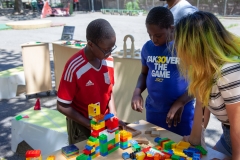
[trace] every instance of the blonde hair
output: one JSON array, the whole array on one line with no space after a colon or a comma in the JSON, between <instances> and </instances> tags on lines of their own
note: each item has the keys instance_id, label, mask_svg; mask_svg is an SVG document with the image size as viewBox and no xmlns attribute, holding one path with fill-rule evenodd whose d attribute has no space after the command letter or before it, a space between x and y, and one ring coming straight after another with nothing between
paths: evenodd
<instances>
[{"instance_id":1,"label":"blonde hair","mask_svg":"<svg viewBox=\"0 0 240 160\"><path fill-rule=\"evenodd\" d=\"M188 91L190 95L197 97L202 102L204 106L208 106L208 103L215 76L219 77L221 74L221 67L224 63L229 62L240 62L239 59L233 58L236 56L240 56L240 39L226 30L218 19L213 14L206 12L198 11L181 19L178 23L175 28L175 46L177 53L177 55L180 59L180 63L179 68L183 76L189 80L189 86Z\"/></svg>"}]
</instances>

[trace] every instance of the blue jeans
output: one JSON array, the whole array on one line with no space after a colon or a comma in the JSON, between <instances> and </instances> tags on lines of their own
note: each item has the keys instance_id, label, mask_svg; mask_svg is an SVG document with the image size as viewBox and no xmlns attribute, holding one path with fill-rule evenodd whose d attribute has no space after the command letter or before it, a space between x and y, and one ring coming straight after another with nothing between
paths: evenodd
<instances>
[{"instance_id":1,"label":"blue jeans","mask_svg":"<svg viewBox=\"0 0 240 160\"><path fill-rule=\"evenodd\" d=\"M222 125L223 133L220 138L218 142L216 144L216 146L215 146L218 151L221 152L230 157L232 156L232 148L230 134L230 128L225 127L227 126Z\"/></svg>"}]
</instances>

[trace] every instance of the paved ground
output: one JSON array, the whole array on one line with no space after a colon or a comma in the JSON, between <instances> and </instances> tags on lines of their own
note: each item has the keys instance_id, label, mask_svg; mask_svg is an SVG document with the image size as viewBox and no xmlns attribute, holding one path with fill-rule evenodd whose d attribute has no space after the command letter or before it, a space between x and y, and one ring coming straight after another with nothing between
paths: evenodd
<instances>
[{"instance_id":1,"label":"paved ground","mask_svg":"<svg viewBox=\"0 0 240 160\"><path fill-rule=\"evenodd\" d=\"M85 40L85 30L88 23L92 20L98 18L103 18L109 21L115 29L117 37L117 42L118 50L122 49L124 36L131 33L135 38L135 49L141 48L141 47L149 38L146 32L144 23L145 19L145 16L133 17L129 16L109 15L104 15L100 13L88 13L84 14L76 14L70 17L50 17L45 19L52 20L53 23L64 23L70 26L76 26L75 30L74 39ZM15 98L7 100L0 100L0 157L4 157L9 160L24 160L25 151L30 148L24 141L18 149L18 153L13 153L11 150L11 118L20 112L29 108L34 105L37 97L40 97L42 106L54 109L56 106L56 98L53 91L49 97L44 93L34 95L28 99L26 99L25 95L21 94ZM52 42L60 39L63 27L52 27L48 28L29 30L4 30L0 31L0 71L22 65L21 50L21 44L32 41ZM215 117L211 117L211 120L206 132L206 140L209 146L213 146L218 139L222 131L220 124ZM234 33L240 35L240 21L238 18L230 19L232 18L224 19L220 19L228 29ZM9 18L0 15L0 25L10 21L12 21ZM51 59L51 65L53 80L53 88L54 86L53 62L52 53L52 48L50 43ZM128 45L130 48L130 39Z\"/></svg>"}]
</instances>

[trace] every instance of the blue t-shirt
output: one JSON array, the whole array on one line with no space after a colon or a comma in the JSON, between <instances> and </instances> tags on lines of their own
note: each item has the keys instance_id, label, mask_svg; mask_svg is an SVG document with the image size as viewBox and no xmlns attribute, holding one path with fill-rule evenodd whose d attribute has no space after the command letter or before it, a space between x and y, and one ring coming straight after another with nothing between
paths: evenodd
<instances>
[{"instance_id":1,"label":"blue t-shirt","mask_svg":"<svg viewBox=\"0 0 240 160\"><path fill-rule=\"evenodd\" d=\"M187 91L188 84L186 80L182 77L181 77L179 72L177 66L180 62L178 57L176 57L176 53L172 54L172 42L161 46L155 46L151 40L143 46L141 54L142 58L141 60L143 65L148 67L149 69L146 82L148 93L148 99L151 105L152 103L152 108L146 108L161 112L167 112L170 108L173 103L183 94Z\"/></svg>"},{"instance_id":2,"label":"blue t-shirt","mask_svg":"<svg viewBox=\"0 0 240 160\"><path fill-rule=\"evenodd\" d=\"M177 66L180 62L178 57L176 57L176 54L173 50L173 42L159 46L155 46L151 40L147 41L142 49L141 56L142 65L146 66L149 68L147 77L146 82L148 93L146 100L146 115L147 121L154 124L167 129L171 131L180 135L190 135L193 120L194 108L194 100L187 103L184 107L180 123L175 127L168 128L166 121L166 117L169 110L174 102L182 95L187 91L188 83L180 74Z\"/></svg>"}]
</instances>

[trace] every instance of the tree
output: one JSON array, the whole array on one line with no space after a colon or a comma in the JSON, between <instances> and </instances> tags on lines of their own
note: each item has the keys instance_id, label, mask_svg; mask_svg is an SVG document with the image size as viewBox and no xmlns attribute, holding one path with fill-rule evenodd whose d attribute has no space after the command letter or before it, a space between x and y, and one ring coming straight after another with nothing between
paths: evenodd
<instances>
[{"instance_id":1,"label":"tree","mask_svg":"<svg viewBox=\"0 0 240 160\"><path fill-rule=\"evenodd\" d=\"M22 0L15 0L14 5L14 13L23 13L23 5Z\"/></svg>"}]
</instances>

